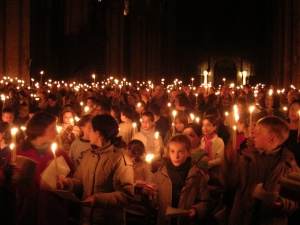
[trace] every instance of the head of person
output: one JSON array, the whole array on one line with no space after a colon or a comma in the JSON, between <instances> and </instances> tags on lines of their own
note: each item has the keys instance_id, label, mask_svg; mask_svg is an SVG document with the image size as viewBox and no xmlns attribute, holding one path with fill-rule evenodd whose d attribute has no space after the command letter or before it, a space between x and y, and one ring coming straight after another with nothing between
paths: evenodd
<instances>
[{"instance_id":1,"label":"head of person","mask_svg":"<svg viewBox=\"0 0 300 225\"><path fill-rule=\"evenodd\" d=\"M249 84L245 84L244 86L243 84L243 91L246 93L244 94L248 94L250 92L251 88Z\"/></svg>"},{"instance_id":2,"label":"head of person","mask_svg":"<svg viewBox=\"0 0 300 225\"><path fill-rule=\"evenodd\" d=\"M209 115L205 117L202 122L202 131L203 135L212 135L216 133L217 133L217 132L219 125L219 119L213 116Z\"/></svg>"},{"instance_id":3,"label":"head of person","mask_svg":"<svg viewBox=\"0 0 300 225\"><path fill-rule=\"evenodd\" d=\"M240 97L236 98L235 103L237 107L238 113L239 115L244 113L247 112L248 108L248 103L246 98L244 97L238 96Z\"/></svg>"},{"instance_id":4,"label":"head of person","mask_svg":"<svg viewBox=\"0 0 300 225\"><path fill-rule=\"evenodd\" d=\"M57 102L57 98L55 94L52 93L48 95L47 98L48 105L51 107L55 106L56 102Z\"/></svg>"},{"instance_id":5,"label":"head of person","mask_svg":"<svg viewBox=\"0 0 300 225\"><path fill-rule=\"evenodd\" d=\"M264 115L260 113L253 113L252 116L252 124L251 128L253 129L249 130L250 128L250 117L248 117L248 135L251 131L252 137L255 137L256 129L257 122L261 119L264 118Z\"/></svg>"},{"instance_id":6,"label":"head of person","mask_svg":"<svg viewBox=\"0 0 300 225\"><path fill-rule=\"evenodd\" d=\"M95 97L90 96L90 97L87 98L86 105L87 106L92 109L95 107L95 103L96 101Z\"/></svg>"},{"instance_id":7,"label":"head of person","mask_svg":"<svg viewBox=\"0 0 300 225\"><path fill-rule=\"evenodd\" d=\"M275 149L283 144L287 139L289 135L289 127L287 123L287 122L280 118L275 116L270 116L262 118L258 121L256 127L254 140L256 149L260 149L263 150L267 152L272 150Z\"/></svg>"},{"instance_id":8,"label":"head of person","mask_svg":"<svg viewBox=\"0 0 300 225\"><path fill-rule=\"evenodd\" d=\"M136 95L132 93L133 94L129 94L127 97L127 99L128 105L130 105L131 107L135 107L137 100L136 99Z\"/></svg>"},{"instance_id":9,"label":"head of person","mask_svg":"<svg viewBox=\"0 0 300 225\"><path fill-rule=\"evenodd\" d=\"M212 107L208 108L205 112L204 117L209 116L209 115L213 116L217 118L221 118L220 115L219 110L218 109L214 107Z\"/></svg>"},{"instance_id":10,"label":"head of person","mask_svg":"<svg viewBox=\"0 0 300 225\"><path fill-rule=\"evenodd\" d=\"M11 88L8 90L8 94L9 98L12 98L16 97L16 90L13 88Z\"/></svg>"},{"instance_id":11,"label":"head of person","mask_svg":"<svg viewBox=\"0 0 300 225\"><path fill-rule=\"evenodd\" d=\"M175 124L174 124L176 129L178 132L182 132L184 128L188 123L188 117L185 112L184 112L180 110L178 110L175 117Z\"/></svg>"},{"instance_id":12,"label":"head of person","mask_svg":"<svg viewBox=\"0 0 300 225\"><path fill-rule=\"evenodd\" d=\"M164 86L162 85L156 85L154 89L154 96L157 98L162 98L163 97L165 92L164 91Z\"/></svg>"},{"instance_id":13,"label":"head of person","mask_svg":"<svg viewBox=\"0 0 300 225\"><path fill-rule=\"evenodd\" d=\"M103 115L98 115L94 116L91 122L91 124L89 134L90 144L94 146L101 147L102 147L108 144L112 144L117 147L125 147L121 137L117 137L117 136L119 132L119 126L115 119L110 115L106 114L101 114Z\"/></svg>"},{"instance_id":14,"label":"head of person","mask_svg":"<svg viewBox=\"0 0 300 225\"><path fill-rule=\"evenodd\" d=\"M181 110L183 106L185 108L190 108L190 103L189 99L186 94L187 93L183 92L181 93L180 93L175 96L175 100L174 103L175 107L177 110Z\"/></svg>"},{"instance_id":15,"label":"head of person","mask_svg":"<svg viewBox=\"0 0 300 225\"><path fill-rule=\"evenodd\" d=\"M300 107L300 100L296 100L298 99L294 100L289 104L288 109L288 117L290 121L299 121L300 117L299 113Z\"/></svg>"},{"instance_id":16,"label":"head of person","mask_svg":"<svg viewBox=\"0 0 300 225\"><path fill-rule=\"evenodd\" d=\"M142 128L147 131L147 130L151 130L154 126L155 122L154 121L154 114L152 112L148 111L143 113L142 112L141 119L141 128Z\"/></svg>"},{"instance_id":17,"label":"head of person","mask_svg":"<svg viewBox=\"0 0 300 225\"><path fill-rule=\"evenodd\" d=\"M228 85L224 84L221 89L222 96L223 95L228 95L229 93L229 89Z\"/></svg>"},{"instance_id":18,"label":"head of person","mask_svg":"<svg viewBox=\"0 0 300 225\"><path fill-rule=\"evenodd\" d=\"M141 100L137 102L135 106L135 111L139 114L144 113L142 112L148 111L145 103L143 100Z\"/></svg>"},{"instance_id":19,"label":"head of person","mask_svg":"<svg viewBox=\"0 0 300 225\"><path fill-rule=\"evenodd\" d=\"M11 130L10 125L6 122L0 122L0 143L4 142L6 144L10 144L12 139L11 132Z\"/></svg>"},{"instance_id":20,"label":"head of person","mask_svg":"<svg viewBox=\"0 0 300 225\"><path fill-rule=\"evenodd\" d=\"M191 144L190 140L186 135L180 134L181 135L176 135L171 137L168 143L168 149L169 157L173 165L177 167L180 166L185 163L188 157L190 157L191 153Z\"/></svg>"},{"instance_id":21,"label":"head of person","mask_svg":"<svg viewBox=\"0 0 300 225\"><path fill-rule=\"evenodd\" d=\"M199 147L202 135L202 132L201 125L197 123L188 123L185 127L183 133L184 134L190 139L191 144L191 148L194 149L198 147Z\"/></svg>"},{"instance_id":22,"label":"head of person","mask_svg":"<svg viewBox=\"0 0 300 225\"><path fill-rule=\"evenodd\" d=\"M137 162L141 162L145 160L146 152L145 153L145 148L144 144L140 140L134 139L129 142L127 146L128 152L129 157L134 161Z\"/></svg>"},{"instance_id":23,"label":"head of person","mask_svg":"<svg viewBox=\"0 0 300 225\"><path fill-rule=\"evenodd\" d=\"M110 105L104 102L100 101L97 103L96 104L96 105L93 111L93 114L94 116L97 115L110 114Z\"/></svg>"},{"instance_id":24,"label":"head of person","mask_svg":"<svg viewBox=\"0 0 300 225\"><path fill-rule=\"evenodd\" d=\"M25 117L29 115L29 106L25 103L23 103L18 106L18 110L20 117L24 118Z\"/></svg>"},{"instance_id":25,"label":"head of person","mask_svg":"<svg viewBox=\"0 0 300 225\"><path fill-rule=\"evenodd\" d=\"M160 116L160 112L161 108L158 104L151 104L149 107L149 111L154 112L152 113L156 116Z\"/></svg>"},{"instance_id":26,"label":"head of person","mask_svg":"<svg viewBox=\"0 0 300 225\"><path fill-rule=\"evenodd\" d=\"M290 105L291 103L291 102L295 100L299 100L299 95L297 91L295 90L290 90L287 95L287 100Z\"/></svg>"},{"instance_id":27,"label":"head of person","mask_svg":"<svg viewBox=\"0 0 300 225\"><path fill-rule=\"evenodd\" d=\"M115 105L114 104L111 108L110 115L114 117L119 124L121 121L121 110L119 106Z\"/></svg>"},{"instance_id":28,"label":"head of person","mask_svg":"<svg viewBox=\"0 0 300 225\"><path fill-rule=\"evenodd\" d=\"M9 123L10 127L13 123L14 117L15 117L15 113L14 109L7 107L5 108L3 108L2 111L2 121L5 122Z\"/></svg>"},{"instance_id":29,"label":"head of person","mask_svg":"<svg viewBox=\"0 0 300 225\"><path fill-rule=\"evenodd\" d=\"M45 144L47 143L49 144L55 140L57 134L56 123L56 117L50 114L43 112L39 112L34 115L28 122L26 126L26 131L27 139L31 141L35 140L39 138L42 141L40 142Z\"/></svg>"},{"instance_id":30,"label":"head of person","mask_svg":"<svg viewBox=\"0 0 300 225\"><path fill-rule=\"evenodd\" d=\"M209 94L207 97L207 104L211 106L215 106L214 107L218 104L218 96L216 94L212 93L213 94Z\"/></svg>"},{"instance_id":31,"label":"head of person","mask_svg":"<svg viewBox=\"0 0 300 225\"><path fill-rule=\"evenodd\" d=\"M44 111L40 108L35 106L31 106L29 110L29 118L31 119L33 116L34 115L38 113Z\"/></svg>"},{"instance_id":32,"label":"head of person","mask_svg":"<svg viewBox=\"0 0 300 225\"><path fill-rule=\"evenodd\" d=\"M280 107L280 100L279 96L276 93L272 92L274 93L265 95L264 101L265 107L263 108L268 108L279 109Z\"/></svg>"},{"instance_id":33,"label":"head of person","mask_svg":"<svg viewBox=\"0 0 300 225\"><path fill-rule=\"evenodd\" d=\"M79 120L77 124L83 134L87 137L90 129L91 121L93 117L91 114L86 114L88 115L85 115Z\"/></svg>"},{"instance_id":34,"label":"head of person","mask_svg":"<svg viewBox=\"0 0 300 225\"><path fill-rule=\"evenodd\" d=\"M236 128L239 133L241 133L245 132L245 131L248 127L248 115L245 113L244 113L240 115L238 120L237 121Z\"/></svg>"},{"instance_id":35,"label":"head of person","mask_svg":"<svg viewBox=\"0 0 300 225\"><path fill-rule=\"evenodd\" d=\"M74 125L75 121L76 123L75 119L75 115L74 111L73 111L70 109L66 109L60 113L60 122L61 124Z\"/></svg>"},{"instance_id":36,"label":"head of person","mask_svg":"<svg viewBox=\"0 0 300 225\"><path fill-rule=\"evenodd\" d=\"M121 118L122 122L125 122L127 118L128 119L132 121L134 121L136 114L136 113L132 108L128 106L124 106L121 110Z\"/></svg>"}]
</instances>

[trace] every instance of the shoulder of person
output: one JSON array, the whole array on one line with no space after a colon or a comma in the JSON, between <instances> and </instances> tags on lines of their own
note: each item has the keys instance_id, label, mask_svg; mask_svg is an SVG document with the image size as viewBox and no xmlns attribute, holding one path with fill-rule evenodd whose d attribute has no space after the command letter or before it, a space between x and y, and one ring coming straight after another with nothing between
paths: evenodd
<instances>
[{"instance_id":1,"label":"shoulder of person","mask_svg":"<svg viewBox=\"0 0 300 225\"><path fill-rule=\"evenodd\" d=\"M115 148L114 152L115 154L114 153L115 160L123 160L125 165L128 166L133 166L133 162L132 161L129 157L126 152L126 149L122 148Z\"/></svg>"}]
</instances>

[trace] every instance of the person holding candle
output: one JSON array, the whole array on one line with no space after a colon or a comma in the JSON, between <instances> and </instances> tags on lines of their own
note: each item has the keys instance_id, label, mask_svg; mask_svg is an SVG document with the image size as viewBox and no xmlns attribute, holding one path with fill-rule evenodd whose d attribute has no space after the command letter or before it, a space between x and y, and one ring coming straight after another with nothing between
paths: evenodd
<instances>
[{"instance_id":1,"label":"person holding candle","mask_svg":"<svg viewBox=\"0 0 300 225\"><path fill-rule=\"evenodd\" d=\"M133 127L133 121L134 121L136 117L136 113L132 108L128 106L124 106L121 110L121 117L122 123L119 124L119 136L121 136L124 142L127 144L131 141L134 134L138 132L137 126Z\"/></svg>"},{"instance_id":2,"label":"person holding candle","mask_svg":"<svg viewBox=\"0 0 300 225\"><path fill-rule=\"evenodd\" d=\"M169 204L173 208L185 209L190 211L187 216L181 218L180 224L202 224L203 220L207 215L209 211L211 202L206 179L201 170L197 166L192 164L192 161L190 156L191 152L191 143L189 138L185 135L176 135L171 138L168 145L168 158L165 165L161 168L153 175L152 182L146 185L143 191L147 196L153 196L151 199L153 207L158 207L157 225L167 224L165 213ZM170 220L170 224L177 224L176 218Z\"/></svg>"},{"instance_id":3,"label":"person holding candle","mask_svg":"<svg viewBox=\"0 0 300 225\"><path fill-rule=\"evenodd\" d=\"M283 114L280 110L280 100L278 95L274 92L269 92L264 98L263 104L264 102L263 108L260 113L263 116L277 116L283 119L284 119L284 115Z\"/></svg>"},{"instance_id":4,"label":"person holding candle","mask_svg":"<svg viewBox=\"0 0 300 225\"><path fill-rule=\"evenodd\" d=\"M91 149L87 150L83 157L79 166L73 178L67 178L61 177L58 183L60 188L66 189L75 193L82 192L82 200L81 219L80 224L125 224L125 207L129 202L133 196L134 190L134 180L132 160L124 153L125 144L120 137L117 137L118 133L118 124L112 116L106 114L102 115L97 115L92 118L89 136L91 145Z\"/></svg>"},{"instance_id":5,"label":"person holding candle","mask_svg":"<svg viewBox=\"0 0 300 225\"><path fill-rule=\"evenodd\" d=\"M152 162L157 162L161 160L161 156L163 147L162 137L155 138L154 116L153 112L147 111L141 115L141 125L140 132L136 133L133 137L132 139L137 139L141 141L142 141L145 146L147 155L148 154L154 154L154 158L153 158Z\"/></svg>"},{"instance_id":6,"label":"person holding candle","mask_svg":"<svg viewBox=\"0 0 300 225\"><path fill-rule=\"evenodd\" d=\"M41 179L41 175L48 166L54 157L51 149L51 145L55 140L57 134L56 127L56 117L46 113L42 112L34 115L28 123L26 127L26 133L27 137L25 141L17 147L17 155L27 157L37 162L34 176L31 185L21 184L23 183L16 184L12 182L12 176L18 172L18 166L11 163L11 154L8 155L4 165L0 171L0 180L2 185L13 187L16 194L16 209L15 216L16 220L15 224L21 225L34 224L32 225L47 224L68 224L68 215L67 202L48 190L43 189L40 185ZM56 149L56 157L63 156L70 169L69 175L74 174L74 168L69 158L61 149Z\"/></svg>"},{"instance_id":7,"label":"person holding candle","mask_svg":"<svg viewBox=\"0 0 300 225\"><path fill-rule=\"evenodd\" d=\"M226 147L226 157L220 171L221 183L225 189L231 188L235 190L235 196L229 218L228 225L251 224L265 224L286 225L289 214L297 208L297 203L280 196L279 191L281 178L287 176L293 172L299 172L300 170L295 161L294 157L291 153L283 144L289 136L289 128L287 123L279 117L272 116L262 118L257 123L254 138L255 148L243 150L243 155L237 154L236 150L228 143Z\"/></svg>"}]
</instances>

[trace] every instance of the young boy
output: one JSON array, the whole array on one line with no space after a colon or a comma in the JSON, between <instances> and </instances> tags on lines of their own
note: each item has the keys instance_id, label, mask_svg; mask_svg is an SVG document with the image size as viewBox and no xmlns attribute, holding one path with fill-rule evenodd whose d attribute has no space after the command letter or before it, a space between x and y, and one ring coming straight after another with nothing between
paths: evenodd
<instances>
[{"instance_id":1,"label":"young boy","mask_svg":"<svg viewBox=\"0 0 300 225\"><path fill-rule=\"evenodd\" d=\"M282 146L289 134L289 130L288 125L285 121L278 117L273 116L260 119L257 123L253 138L255 147L254 149L245 149L240 157L235 150L233 150L230 145L226 145L226 159L220 172L221 181L226 188L235 188L235 196L229 218L228 224L246 225L251 224L278 224L282 225L287 224L287 220L289 213L296 209L297 203L291 200L286 199L279 195L280 183L280 179L299 169L296 164L293 156L288 149Z\"/></svg>"},{"instance_id":2,"label":"young boy","mask_svg":"<svg viewBox=\"0 0 300 225\"><path fill-rule=\"evenodd\" d=\"M189 214L185 217L181 218L181 224L200 224L200 220L204 218L209 209L210 203L210 198L207 183L200 169L195 165L193 165L190 157L191 151L191 143L187 135L176 135L171 138L168 145L169 158L164 166L153 175L153 183L146 185L143 192L147 195L154 195L152 199L154 206L158 206L158 210L157 225L166 224L166 215L167 207L170 206L174 208L177 208L189 210ZM171 225L175 222L172 218Z\"/></svg>"},{"instance_id":3,"label":"young boy","mask_svg":"<svg viewBox=\"0 0 300 225\"><path fill-rule=\"evenodd\" d=\"M141 115L141 125L140 132L136 133L133 137L132 139L136 139L142 141L145 146L146 150L146 154L154 154L154 156L151 162L155 162L160 161L161 157L162 150L163 148L162 139L159 134L157 137L155 134L155 130L154 123L155 125L154 119L154 115L152 112L148 111Z\"/></svg>"}]
</instances>

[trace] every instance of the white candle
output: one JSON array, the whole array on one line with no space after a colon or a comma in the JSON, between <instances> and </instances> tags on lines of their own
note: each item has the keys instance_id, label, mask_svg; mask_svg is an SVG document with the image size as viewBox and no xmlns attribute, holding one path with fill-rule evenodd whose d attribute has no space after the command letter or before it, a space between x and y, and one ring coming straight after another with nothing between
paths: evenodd
<instances>
[{"instance_id":1,"label":"white candle","mask_svg":"<svg viewBox=\"0 0 300 225\"><path fill-rule=\"evenodd\" d=\"M132 124L133 128L133 136L135 136L135 132L137 124L135 123Z\"/></svg>"},{"instance_id":2,"label":"white candle","mask_svg":"<svg viewBox=\"0 0 300 225\"><path fill-rule=\"evenodd\" d=\"M176 135L175 134L175 120L177 112L176 110L173 110L172 115L173 113L174 120L172 121L174 121L173 125L173 129L172 136Z\"/></svg>"},{"instance_id":3,"label":"white candle","mask_svg":"<svg viewBox=\"0 0 300 225\"><path fill-rule=\"evenodd\" d=\"M249 137L252 137L252 113L255 107L253 106L252 105L249 109L250 113L250 119L249 124L250 122L249 129Z\"/></svg>"},{"instance_id":4,"label":"white candle","mask_svg":"<svg viewBox=\"0 0 300 225\"><path fill-rule=\"evenodd\" d=\"M12 143L11 145L10 143L11 155L11 162L16 162L16 151L14 143Z\"/></svg>"},{"instance_id":5,"label":"white candle","mask_svg":"<svg viewBox=\"0 0 300 225\"><path fill-rule=\"evenodd\" d=\"M159 137L159 132L155 132L155 139L157 140Z\"/></svg>"},{"instance_id":6,"label":"white candle","mask_svg":"<svg viewBox=\"0 0 300 225\"><path fill-rule=\"evenodd\" d=\"M200 118L199 117L195 117L197 118L195 119L198 124L200 123Z\"/></svg>"},{"instance_id":7,"label":"white candle","mask_svg":"<svg viewBox=\"0 0 300 225\"><path fill-rule=\"evenodd\" d=\"M236 142L236 126L233 126L232 138L232 142L233 148L235 151L237 147Z\"/></svg>"},{"instance_id":8,"label":"white candle","mask_svg":"<svg viewBox=\"0 0 300 225\"><path fill-rule=\"evenodd\" d=\"M193 122L195 117L194 114L190 113L192 114L190 114L191 122Z\"/></svg>"},{"instance_id":9,"label":"white candle","mask_svg":"<svg viewBox=\"0 0 300 225\"><path fill-rule=\"evenodd\" d=\"M150 164L152 161L154 157L154 154L147 154L146 157L146 162Z\"/></svg>"},{"instance_id":10,"label":"white candle","mask_svg":"<svg viewBox=\"0 0 300 225\"><path fill-rule=\"evenodd\" d=\"M57 160L55 152L57 148L57 144L55 143L53 143L51 147L53 154L55 164L57 175L57 177L59 177L59 173L60 175L59 170Z\"/></svg>"},{"instance_id":11,"label":"white candle","mask_svg":"<svg viewBox=\"0 0 300 225\"><path fill-rule=\"evenodd\" d=\"M225 114L224 125L227 126L227 122L228 112L225 112Z\"/></svg>"}]
</instances>

